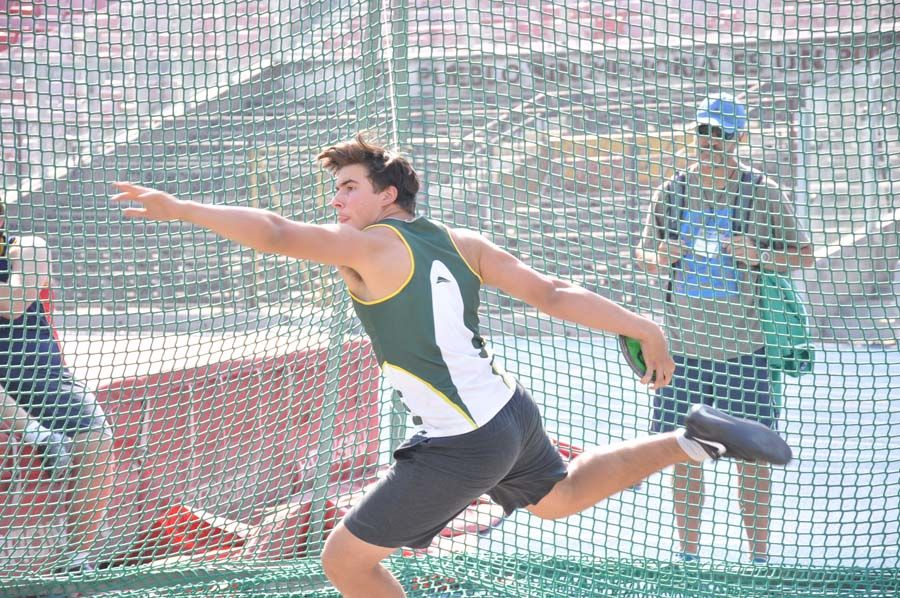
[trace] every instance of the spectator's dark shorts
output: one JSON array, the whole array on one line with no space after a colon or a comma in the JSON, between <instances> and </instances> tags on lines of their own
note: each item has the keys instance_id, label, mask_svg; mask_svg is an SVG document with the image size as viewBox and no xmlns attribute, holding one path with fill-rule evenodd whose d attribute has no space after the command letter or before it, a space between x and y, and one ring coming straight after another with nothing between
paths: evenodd
<instances>
[{"instance_id":1,"label":"spectator's dark shorts","mask_svg":"<svg viewBox=\"0 0 900 598\"><path fill-rule=\"evenodd\" d=\"M44 394L37 396L32 395L29 402L19 404L29 413L48 429L63 433L70 437L82 432L103 431L105 426L105 416L94 395L80 384L70 379L55 382L52 389L47 389Z\"/></svg>"},{"instance_id":2,"label":"spectator's dark shorts","mask_svg":"<svg viewBox=\"0 0 900 598\"><path fill-rule=\"evenodd\" d=\"M71 436L86 431L105 431L105 417L94 396L84 386L74 379L69 369L65 366L59 345L40 302L35 302L20 316L12 321L0 318L0 385L20 406L45 427Z\"/></svg>"},{"instance_id":3,"label":"spectator's dark shorts","mask_svg":"<svg viewBox=\"0 0 900 598\"><path fill-rule=\"evenodd\" d=\"M539 502L567 474L565 465L543 429L539 410L528 393L520 385L510 400L492 420L477 430L457 436L433 438L415 435L394 452L395 462L384 478L366 494L344 519L344 524L353 535L370 544L391 548L402 547L425 548L442 529L477 497L487 494L510 514L515 510Z\"/></svg>"},{"instance_id":4,"label":"spectator's dark shorts","mask_svg":"<svg viewBox=\"0 0 900 598\"><path fill-rule=\"evenodd\" d=\"M672 431L682 426L690 407L696 404L705 404L738 417L756 421L772 429L776 429L780 410L772 404L767 361L763 349L753 354L722 362L674 355L676 370L670 385L657 391L654 402L651 431L656 433Z\"/></svg>"}]
</instances>

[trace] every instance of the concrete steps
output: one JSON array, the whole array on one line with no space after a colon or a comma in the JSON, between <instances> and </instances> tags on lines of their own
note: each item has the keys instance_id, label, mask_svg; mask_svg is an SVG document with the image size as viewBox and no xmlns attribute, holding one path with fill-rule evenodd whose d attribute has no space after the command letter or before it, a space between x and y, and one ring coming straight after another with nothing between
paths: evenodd
<instances>
[{"instance_id":1,"label":"concrete steps","mask_svg":"<svg viewBox=\"0 0 900 598\"><path fill-rule=\"evenodd\" d=\"M730 74L697 72L685 77L673 56L662 56L652 65L605 57L604 79L592 70L593 79L555 83L547 77L538 91L519 88L468 73L451 95L447 82L433 83L426 93L409 96L402 134L424 179L423 206L432 214L454 224L487 231L538 265L584 282L615 299L649 305L656 286L634 270L628 250L637 240L644 208L652 190L676 168L682 167L693 143L684 126L711 76L765 84L750 95L755 126L745 158L791 189L797 159L792 122L801 98L799 82L748 63ZM50 182L8 211L21 232L45 234L56 251L58 293L64 313L96 308L111 313L188 310L200 307L236 313L270 304L299 301L327 303L335 279L331 270L247 251L186 226L123 221L107 202L111 180L133 180L160 186L198 201L261 206L307 220L329 221L327 180L312 162L318 148L350 136L363 124L357 97L331 88L315 94L316 63L307 60L273 67L177 119L173 119L75 170L64 180ZM832 175L811 182L808 213L817 247L848 233L858 212L858 187L833 182ZM830 137L814 147L834 168L846 148ZM879 195L877 209L889 209L894 191ZM377 124L384 98L375 98ZM900 154L892 144L888 155Z\"/></svg>"}]
</instances>

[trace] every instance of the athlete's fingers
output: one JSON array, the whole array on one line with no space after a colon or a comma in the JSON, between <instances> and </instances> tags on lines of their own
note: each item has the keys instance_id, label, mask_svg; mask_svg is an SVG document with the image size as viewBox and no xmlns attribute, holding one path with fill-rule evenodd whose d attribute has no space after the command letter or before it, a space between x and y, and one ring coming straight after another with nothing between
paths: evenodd
<instances>
[{"instance_id":1,"label":"athlete's fingers","mask_svg":"<svg viewBox=\"0 0 900 598\"><path fill-rule=\"evenodd\" d=\"M122 215L129 218L141 218L145 219L150 218L146 209L140 208L126 208L122 210Z\"/></svg>"},{"instance_id":2,"label":"athlete's fingers","mask_svg":"<svg viewBox=\"0 0 900 598\"><path fill-rule=\"evenodd\" d=\"M135 201L137 198L130 193L120 193L111 197L109 201L118 202Z\"/></svg>"},{"instance_id":3,"label":"athlete's fingers","mask_svg":"<svg viewBox=\"0 0 900 598\"><path fill-rule=\"evenodd\" d=\"M673 373L668 367L664 367L657 370L654 386L654 389L659 389L664 387L670 384L672 377Z\"/></svg>"},{"instance_id":4,"label":"athlete's fingers","mask_svg":"<svg viewBox=\"0 0 900 598\"><path fill-rule=\"evenodd\" d=\"M145 204L152 202L167 200L170 196L166 193L155 189L145 188L137 186L132 186L129 190L116 194L110 200L118 203L127 202L139 202Z\"/></svg>"},{"instance_id":5,"label":"athlete's fingers","mask_svg":"<svg viewBox=\"0 0 900 598\"><path fill-rule=\"evenodd\" d=\"M145 193L152 191L152 189L143 186L128 182L123 182L121 181L112 183L115 188L125 193L137 194L137 195Z\"/></svg>"},{"instance_id":6,"label":"athlete's fingers","mask_svg":"<svg viewBox=\"0 0 900 598\"><path fill-rule=\"evenodd\" d=\"M647 368L643 376L641 377L640 382L645 385L650 385L652 382L655 372L655 371L652 365L648 363Z\"/></svg>"}]
</instances>

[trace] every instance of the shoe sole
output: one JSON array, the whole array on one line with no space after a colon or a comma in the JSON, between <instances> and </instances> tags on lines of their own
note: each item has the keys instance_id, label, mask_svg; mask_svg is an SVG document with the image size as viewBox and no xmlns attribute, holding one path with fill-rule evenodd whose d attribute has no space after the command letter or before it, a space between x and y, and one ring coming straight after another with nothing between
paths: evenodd
<instances>
[{"instance_id":1,"label":"shoe sole","mask_svg":"<svg viewBox=\"0 0 900 598\"><path fill-rule=\"evenodd\" d=\"M725 456L750 461L759 461L779 465L786 465L793 459L792 450L780 435L760 423L739 418L729 415L705 405L697 405L692 408L685 421L685 427L689 436L720 443L726 447Z\"/></svg>"}]
</instances>

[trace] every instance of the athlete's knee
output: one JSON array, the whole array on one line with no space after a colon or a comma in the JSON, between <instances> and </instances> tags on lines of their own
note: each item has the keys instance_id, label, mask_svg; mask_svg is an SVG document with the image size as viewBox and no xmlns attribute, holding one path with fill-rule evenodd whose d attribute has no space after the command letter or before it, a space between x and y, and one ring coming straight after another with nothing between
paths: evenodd
<instances>
[{"instance_id":1,"label":"athlete's knee","mask_svg":"<svg viewBox=\"0 0 900 598\"><path fill-rule=\"evenodd\" d=\"M341 560L334 550L330 550L327 543L321 554L320 558L324 573L329 579L333 581L342 574L341 564Z\"/></svg>"},{"instance_id":2,"label":"athlete's knee","mask_svg":"<svg viewBox=\"0 0 900 598\"><path fill-rule=\"evenodd\" d=\"M561 509L561 508L557 506L541 505L540 503L537 505L531 505L526 508L530 513L543 520L552 521L566 518L570 513Z\"/></svg>"},{"instance_id":3,"label":"athlete's knee","mask_svg":"<svg viewBox=\"0 0 900 598\"><path fill-rule=\"evenodd\" d=\"M322 551L321 560L326 576L336 585L342 585L346 583L352 583L354 579L365 577L370 574L376 574L381 560L389 556L393 549L385 548L366 543L355 536L341 523L333 531L329 536Z\"/></svg>"},{"instance_id":4,"label":"athlete's knee","mask_svg":"<svg viewBox=\"0 0 900 598\"><path fill-rule=\"evenodd\" d=\"M348 574L352 574L352 559L344 548L344 542L340 532L343 528L338 528L328 538L323 549L320 557L324 572L328 578L334 582L338 581L344 576Z\"/></svg>"},{"instance_id":5,"label":"athlete's knee","mask_svg":"<svg viewBox=\"0 0 900 598\"><path fill-rule=\"evenodd\" d=\"M557 520L565 518L577 511L580 505L576 500L576 493L573 489L571 478L567 478L561 482L556 484L553 489L538 502L525 507L529 512L541 519L546 520Z\"/></svg>"}]
</instances>

